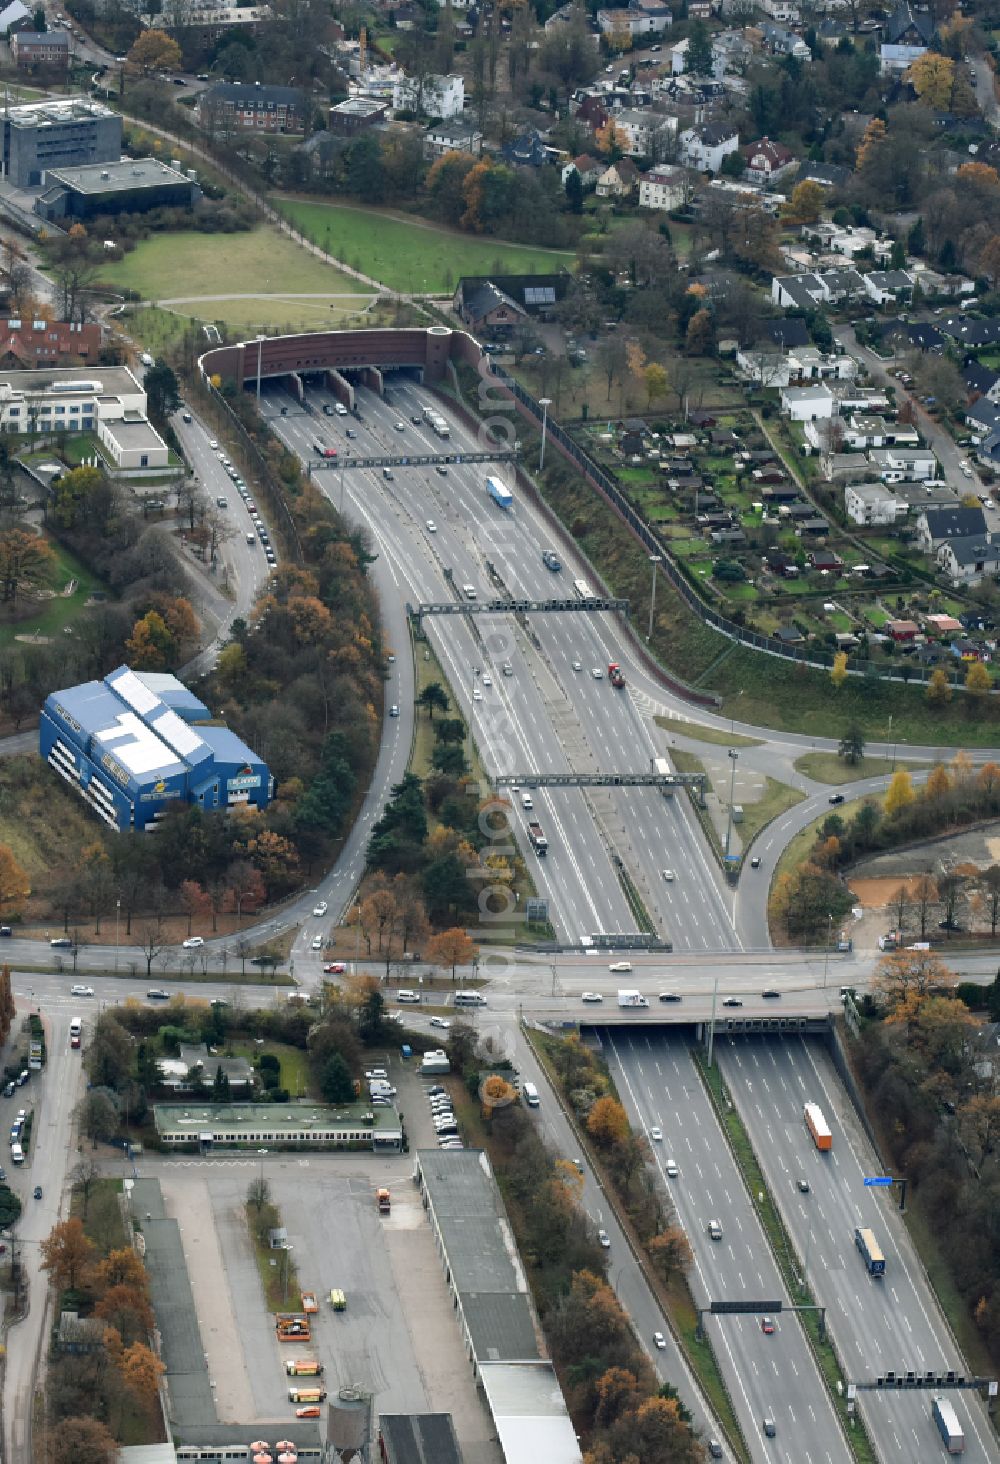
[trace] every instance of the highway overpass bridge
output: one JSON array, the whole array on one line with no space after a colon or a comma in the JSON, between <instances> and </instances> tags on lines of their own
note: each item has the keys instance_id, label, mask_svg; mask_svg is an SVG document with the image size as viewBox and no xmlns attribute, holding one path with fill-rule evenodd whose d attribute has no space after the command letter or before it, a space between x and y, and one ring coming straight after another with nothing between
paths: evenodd
<instances>
[{"instance_id":1,"label":"highway overpass bridge","mask_svg":"<svg viewBox=\"0 0 1000 1464\"><path fill-rule=\"evenodd\" d=\"M349 411L355 408L355 385L361 385L385 396L385 375L402 373L414 380L435 383L445 378L451 364L479 369L483 357L478 343L463 330L453 330L445 325L425 328L343 330L268 337L230 344L205 352L200 361L204 376L259 389L260 382L287 377L301 401L304 376L323 376L331 391ZM496 408L512 416L511 404L501 387L486 376L480 392L493 393Z\"/></svg>"}]
</instances>

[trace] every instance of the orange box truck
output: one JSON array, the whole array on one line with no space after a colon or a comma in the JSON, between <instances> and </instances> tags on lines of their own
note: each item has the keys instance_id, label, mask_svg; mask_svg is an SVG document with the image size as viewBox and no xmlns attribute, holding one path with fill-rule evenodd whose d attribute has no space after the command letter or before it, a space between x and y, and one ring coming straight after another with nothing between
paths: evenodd
<instances>
[{"instance_id":1,"label":"orange box truck","mask_svg":"<svg viewBox=\"0 0 1000 1464\"><path fill-rule=\"evenodd\" d=\"M805 1123L817 1148L822 1151L829 1151L832 1147L832 1135L822 1111L816 1103L806 1102L803 1109Z\"/></svg>"}]
</instances>

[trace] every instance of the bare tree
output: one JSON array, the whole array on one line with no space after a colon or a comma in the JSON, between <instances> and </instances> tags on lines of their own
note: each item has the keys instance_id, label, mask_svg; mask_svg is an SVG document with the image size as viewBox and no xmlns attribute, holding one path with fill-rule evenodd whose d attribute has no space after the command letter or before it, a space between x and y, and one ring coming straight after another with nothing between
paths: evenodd
<instances>
[{"instance_id":1,"label":"bare tree","mask_svg":"<svg viewBox=\"0 0 1000 1464\"><path fill-rule=\"evenodd\" d=\"M100 1166L93 1158L85 1157L79 1161L70 1174L71 1184L81 1197L83 1209L83 1217L86 1221L91 1193L101 1175Z\"/></svg>"},{"instance_id":2,"label":"bare tree","mask_svg":"<svg viewBox=\"0 0 1000 1464\"><path fill-rule=\"evenodd\" d=\"M930 874L924 874L917 879L914 888L914 896L919 919L920 935L921 941L925 940L930 907L938 898L937 886Z\"/></svg>"},{"instance_id":3,"label":"bare tree","mask_svg":"<svg viewBox=\"0 0 1000 1464\"><path fill-rule=\"evenodd\" d=\"M151 975L152 962L162 953L166 943L161 936L161 925L158 921L156 924L148 924L144 926L140 934L138 943L146 961L146 972L147 980Z\"/></svg>"},{"instance_id":4,"label":"bare tree","mask_svg":"<svg viewBox=\"0 0 1000 1464\"><path fill-rule=\"evenodd\" d=\"M271 1204L271 1194L268 1181L261 1176L253 1178L248 1187L246 1197L247 1205L254 1209L259 1217L261 1211Z\"/></svg>"},{"instance_id":5,"label":"bare tree","mask_svg":"<svg viewBox=\"0 0 1000 1464\"><path fill-rule=\"evenodd\" d=\"M896 928L900 930L904 927L904 914L909 898L908 889L905 880L897 889L892 897L892 907L894 911Z\"/></svg>"}]
</instances>

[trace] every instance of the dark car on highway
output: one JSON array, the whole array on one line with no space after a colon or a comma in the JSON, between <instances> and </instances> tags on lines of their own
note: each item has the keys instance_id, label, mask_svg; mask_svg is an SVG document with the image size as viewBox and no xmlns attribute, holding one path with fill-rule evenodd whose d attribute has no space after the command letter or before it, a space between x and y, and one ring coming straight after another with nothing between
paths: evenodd
<instances>
[{"instance_id":1,"label":"dark car on highway","mask_svg":"<svg viewBox=\"0 0 1000 1464\"><path fill-rule=\"evenodd\" d=\"M147 998L153 1000L170 1000L170 993L164 989L156 988L147 990Z\"/></svg>"}]
</instances>

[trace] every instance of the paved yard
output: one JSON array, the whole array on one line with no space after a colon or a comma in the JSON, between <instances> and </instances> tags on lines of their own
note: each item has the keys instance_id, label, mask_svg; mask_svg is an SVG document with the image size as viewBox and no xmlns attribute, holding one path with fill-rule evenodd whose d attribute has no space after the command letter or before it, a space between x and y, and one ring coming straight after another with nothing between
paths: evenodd
<instances>
[{"instance_id":1,"label":"paved yard","mask_svg":"<svg viewBox=\"0 0 1000 1464\"><path fill-rule=\"evenodd\" d=\"M159 1160L148 1155L144 1169L161 1179L168 1212L179 1220L204 1345L217 1398L220 1421L272 1421L290 1417L284 1358L302 1354L316 1355L326 1366L326 1387L357 1386L372 1393L375 1412L451 1412L467 1464L499 1464L500 1454L464 1351L437 1251L413 1178L411 1156L269 1155L261 1163L287 1230L301 1284L322 1298L309 1346L279 1345L264 1303L245 1225L243 1206L247 1187L260 1171L259 1158ZM394 1062L400 1105L414 1125L416 1144L433 1142L422 1083L414 1074L400 1075ZM373 1190L384 1183L392 1192L392 1215L379 1218ZM327 1299L334 1286L345 1291L348 1309L334 1314Z\"/></svg>"}]
</instances>

